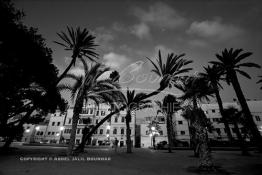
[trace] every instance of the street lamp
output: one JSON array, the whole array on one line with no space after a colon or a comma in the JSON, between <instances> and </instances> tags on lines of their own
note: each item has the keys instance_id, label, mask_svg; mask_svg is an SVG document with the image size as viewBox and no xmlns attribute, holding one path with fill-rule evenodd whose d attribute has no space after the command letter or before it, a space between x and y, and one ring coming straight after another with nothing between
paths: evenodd
<instances>
[{"instance_id":1,"label":"street lamp","mask_svg":"<svg viewBox=\"0 0 262 175\"><path fill-rule=\"evenodd\" d=\"M60 144L62 141L62 135L63 131L65 128L66 127L62 126L58 129L60 130L60 134L58 133L57 132L57 136L60 136L59 141Z\"/></svg>"}]
</instances>

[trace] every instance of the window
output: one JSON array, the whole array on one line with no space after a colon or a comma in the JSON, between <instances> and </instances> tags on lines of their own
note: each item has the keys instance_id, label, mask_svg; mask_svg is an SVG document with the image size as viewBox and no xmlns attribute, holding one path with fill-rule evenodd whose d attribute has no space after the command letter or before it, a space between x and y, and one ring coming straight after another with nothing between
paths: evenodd
<instances>
[{"instance_id":1,"label":"window","mask_svg":"<svg viewBox=\"0 0 262 175\"><path fill-rule=\"evenodd\" d=\"M54 133L56 132L52 132L52 135L56 134Z\"/></svg>"},{"instance_id":2,"label":"window","mask_svg":"<svg viewBox=\"0 0 262 175\"><path fill-rule=\"evenodd\" d=\"M213 118L213 122L220 122L220 118Z\"/></svg>"},{"instance_id":3,"label":"window","mask_svg":"<svg viewBox=\"0 0 262 175\"><path fill-rule=\"evenodd\" d=\"M159 121L161 122L165 122L165 118L164 117L160 117Z\"/></svg>"},{"instance_id":4,"label":"window","mask_svg":"<svg viewBox=\"0 0 262 175\"><path fill-rule=\"evenodd\" d=\"M114 127L113 134L117 134L117 129L115 128Z\"/></svg>"},{"instance_id":5,"label":"window","mask_svg":"<svg viewBox=\"0 0 262 175\"><path fill-rule=\"evenodd\" d=\"M71 124L72 119L69 119L68 124Z\"/></svg>"},{"instance_id":6,"label":"window","mask_svg":"<svg viewBox=\"0 0 262 175\"><path fill-rule=\"evenodd\" d=\"M215 113L217 111L214 109L212 109L212 113Z\"/></svg>"},{"instance_id":7,"label":"window","mask_svg":"<svg viewBox=\"0 0 262 175\"><path fill-rule=\"evenodd\" d=\"M104 116L105 115L105 111L101 111L101 116Z\"/></svg>"},{"instance_id":8,"label":"window","mask_svg":"<svg viewBox=\"0 0 262 175\"><path fill-rule=\"evenodd\" d=\"M181 136L182 135L185 135L185 131L180 131Z\"/></svg>"},{"instance_id":9,"label":"window","mask_svg":"<svg viewBox=\"0 0 262 175\"><path fill-rule=\"evenodd\" d=\"M259 116L255 116L256 120L257 121L261 121L260 117Z\"/></svg>"},{"instance_id":10,"label":"window","mask_svg":"<svg viewBox=\"0 0 262 175\"><path fill-rule=\"evenodd\" d=\"M183 121L178 121L178 124L182 125L183 123Z\"/></svg>"},{"instance_id":11,"label":"window","mask_svg":"<svg viewBox=\"0 0 262 175\"><path fill-rule=\"evenodd\" d=\"M100 135L104 134L103 133L103 129L100 129Z\"/></svg>"},{"instance_id":12,"label":"window","mask_svg":"<svg viewBox=\"0 0 262 175\"><path fill-rule=\"evenodd\" d=\"M124 128L121 128L121 134L124 135Z\"/></svg>"},{"instance_id":13,"label":"window","mask_svg":"<svg viewBox=\"0 0 262 175\"><path fill-rule=\"evenodd\" d=\"M52 132L48 132L48 135L52 134L50 133Z\"/></svg>"},{"instance_id":14,"label":"window","mask_svg":"<svg viewBox=\"0 0 262 175\"><path fill-rule=\"evenodd\" d=\"M121 120L122 123L126 122L125 121L125 117L122 117Z\"/></svg>"},{"instance_id":15,"label":"window","mask_svg":"<svg viewBox=\"0 0 262 175\"><path fill-rule=\"evenodd\" d=\"M58 121L57 126L60 126L60 122L59 123Z\"/></svg>"},{"instance_id":16,"label":"window","mask_svg":"<svg viewBox=\"0 0 262 175\"><path fill-rule=\"evenodd\" d=\"M55 124L55 122L52 122L52 126L56 125Z\"/></svg>"},{"instance_id":17,"label":"window","mask_svg":"<svg viewBox=\"0 0 262 175\"><path fill-rule=\"evenodd\" d=\"M77 129L77 134L81 133L80 132L80 129Z\"/></svg>"},{"instance_id":18,"label":"window","mask_svg":"<svg viewBox=\"0 0 262 175\"><path fill-rule=\"evenodd\" d=\"M117 123L118 121L118 117L115 117L115 121L113 122Z\"/></svg>"},{"instance_id":19,"label":"window","mask_svg":"<svg viewBox=\"0 0 262 175\"><path fill-rule=\"evenodd\" d=\"M93 109L90 109L90 114L93 114Z\"/></svg>"},{"instance_id":20,"label":"window","mask_svg":"<svg viewBox=\"0 0 262 175\"><path fill-rule=\"evenodd\" d=\"M78 123L81 124L83 123L83 120L81 119L80 118Z\"/></svg>"},{"instance_id":21,"label":"window","mask_svg":"<svg viewBox=\"0 0 262 175\"><path fill-rule=\"evenodd\" d=\"M96 111L96 116L99 116L99 111Z\"/></svg>"},{"instance_id":22,"label":"window","mask_svg":"<svg viewBox=\"0 0 262 175\"><path fill-rule=\"evenodd\" d=\"M108 130L107 128L106 134L109 134L110 132L109 128Z\"/></svg>"},{"instance_id":23,"label":"window","mask_svg":"<svg viewBox=\"0 0 262 175\"><path fill-rule=\"evenodd\" d=\"M159 134L162 135L163 135L163 131L161 130L159 130Z\"/></svg>"}]
</instances>

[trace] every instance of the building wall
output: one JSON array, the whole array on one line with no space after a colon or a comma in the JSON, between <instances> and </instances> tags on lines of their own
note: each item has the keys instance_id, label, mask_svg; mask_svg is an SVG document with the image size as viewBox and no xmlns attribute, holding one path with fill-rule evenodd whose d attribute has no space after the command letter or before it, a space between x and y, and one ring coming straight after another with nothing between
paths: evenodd
<instances>
[{"instance_id":1,"label":"building wall","mask_svg":"<svg viewBox=\"0 0 262 175\"><path fill-rule=\"evenodd\" d=\"M203 104L200 106L205 113L207 117L211 122L214 128L213 132L208 134L210 139L221 140L228 140L225 130L224 124L219 121L221 121L221 117L219 109L218 104ZM186 141L189 143L190 140L188 127L188 123L181 115L181 110L174 114L173 119L174 129L176 137L177 140ZM253 116L254 121L256 124L262 135L262 101L247 101L248 105ZM141 138L141 147L148 147L152 145L152 140L150 136L145 133L149 130L148 125L152 119L155 117L146 116L144 120L142 120L141 125L141 130L140 134ZM166 125L164 120L164 123L160 124L161 128L163 131L163 135L157 136L156 139L156 143L157 143L164 140L167 141ZM240 110L242 110L241 109L240 105L236 102L231 102L233 103L223 103L223 107L226 108L232 106ZM237 138L233 125L229 125L232 133L233 137ZM242 125L239 124L240 131L241 131Z\"/></svg>"},{"instance_id":2,"label":"building wall","mask_svg":"<svg viewBox=\"0 0 262 175\"><path fill-rule=\"evenodd\" d=\"M116 137L119 141L119 145L121 146L125 146L126 144L126 130L125 117L126 113L123 111L121 111L120 114L113 115L110 120L107 121L100 126L92 137L90 142L93 145L109 144L112 145ZM84 107L84 112L80 114L80 119L77 128L76 139L76 143L80 143L82 139L82 132L84 127L86 126L95 125L100 122L103 118L111 112L109 106L103 104L99 106L99 108L91 104L88 104L88 105ZM62 134L65 140L69 141L70 137L70 132L72 124L73 109L72 108L67 110L67 116L65 122L65 129ZM134 114L130 123L131 133L131 139L134 146L135 126L135 114ZM82 121L89 118L91 120L90 124L84 124Z\"/></svg>"}]
</instances>

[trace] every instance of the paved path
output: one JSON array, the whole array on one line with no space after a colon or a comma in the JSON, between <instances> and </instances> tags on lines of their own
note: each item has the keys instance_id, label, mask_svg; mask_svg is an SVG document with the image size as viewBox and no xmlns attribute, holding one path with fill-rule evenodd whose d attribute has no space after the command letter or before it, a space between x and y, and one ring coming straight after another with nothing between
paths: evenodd
<instances>
[{"instance_id":1,"label":"paved path","mask_svg":"<svg viewBox=\"0 0 262 175\"><path fill-rule=\"evenodd\" d=\"M88 149L87 152L77 157L77 160L73 159L60 161L50 161L46 160L42 161L26 161L21 159L36 157L41 158L45 157L50 158L58 157L61 158L65 158L66 153L66 149L60 147L18 146L11 154L4 155L0 155L0 175L61 175L77 175L86 174L97 175L101 174L106 175L129 175L133 174L138 175L166 175L173 174L177 175L190 174L200 174L195 171L195 168L198 164L198 159L192 157L192 151L187 151L177 150L170 154L166 150L160 151L145 149L134 149L133 154L126 154L124 149L119 149L116 154L112 148L94 149ZM236 151L214 151L213 154L215 162L215 165L221 167L221 172L213 173L211 174L240 174L247 175L252 174L262 175L262 155L255 153L250 157L244 157L240 155L240 152ZM110 161L105 160L101 161L86 161L87 159L98 158L110 158Z\"/></svg>"}]
</instances>

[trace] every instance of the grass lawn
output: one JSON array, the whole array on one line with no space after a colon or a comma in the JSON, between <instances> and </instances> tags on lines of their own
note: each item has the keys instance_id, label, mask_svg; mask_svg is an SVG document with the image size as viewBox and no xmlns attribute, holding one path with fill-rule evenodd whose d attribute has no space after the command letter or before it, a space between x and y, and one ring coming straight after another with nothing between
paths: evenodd
<instances>
[{"instance_id":1,"label":"grass lawn","mask_svg":"<svg viewBox=\"0 0 262 175\"><path fill-rule=\"evenodd\" d=\"M198 164L198 159L193 157L193 152L189 150L176 150L171 154L164 150L157 151L146 149L134 149L132 154L126 154L124 149L119 149L116 154L112 148L98 148L89 150L77 157L73 157L69 160L65 156L66 148L56 147L30 146L19 146L10 152L0 155L0 175L61 175L78 175L85 174L98 175L102 174L117 175L140 175L148 175L189 174L202 174L196 171L196 168ZM239 151L213 151L214 162L216 166L218 166L219 171L214 173L201 173L204 174L238 174L249 175L253 174L262 175L262 154L252 152L252 157L242 157ZM59 161L53 160L34 161L26 160L34 157L43 158L53 158L57 157L68 160ZM109 158L112 160L94 161L87 161L87 159L98 158Z\"/></svg>"}]
</instances>

